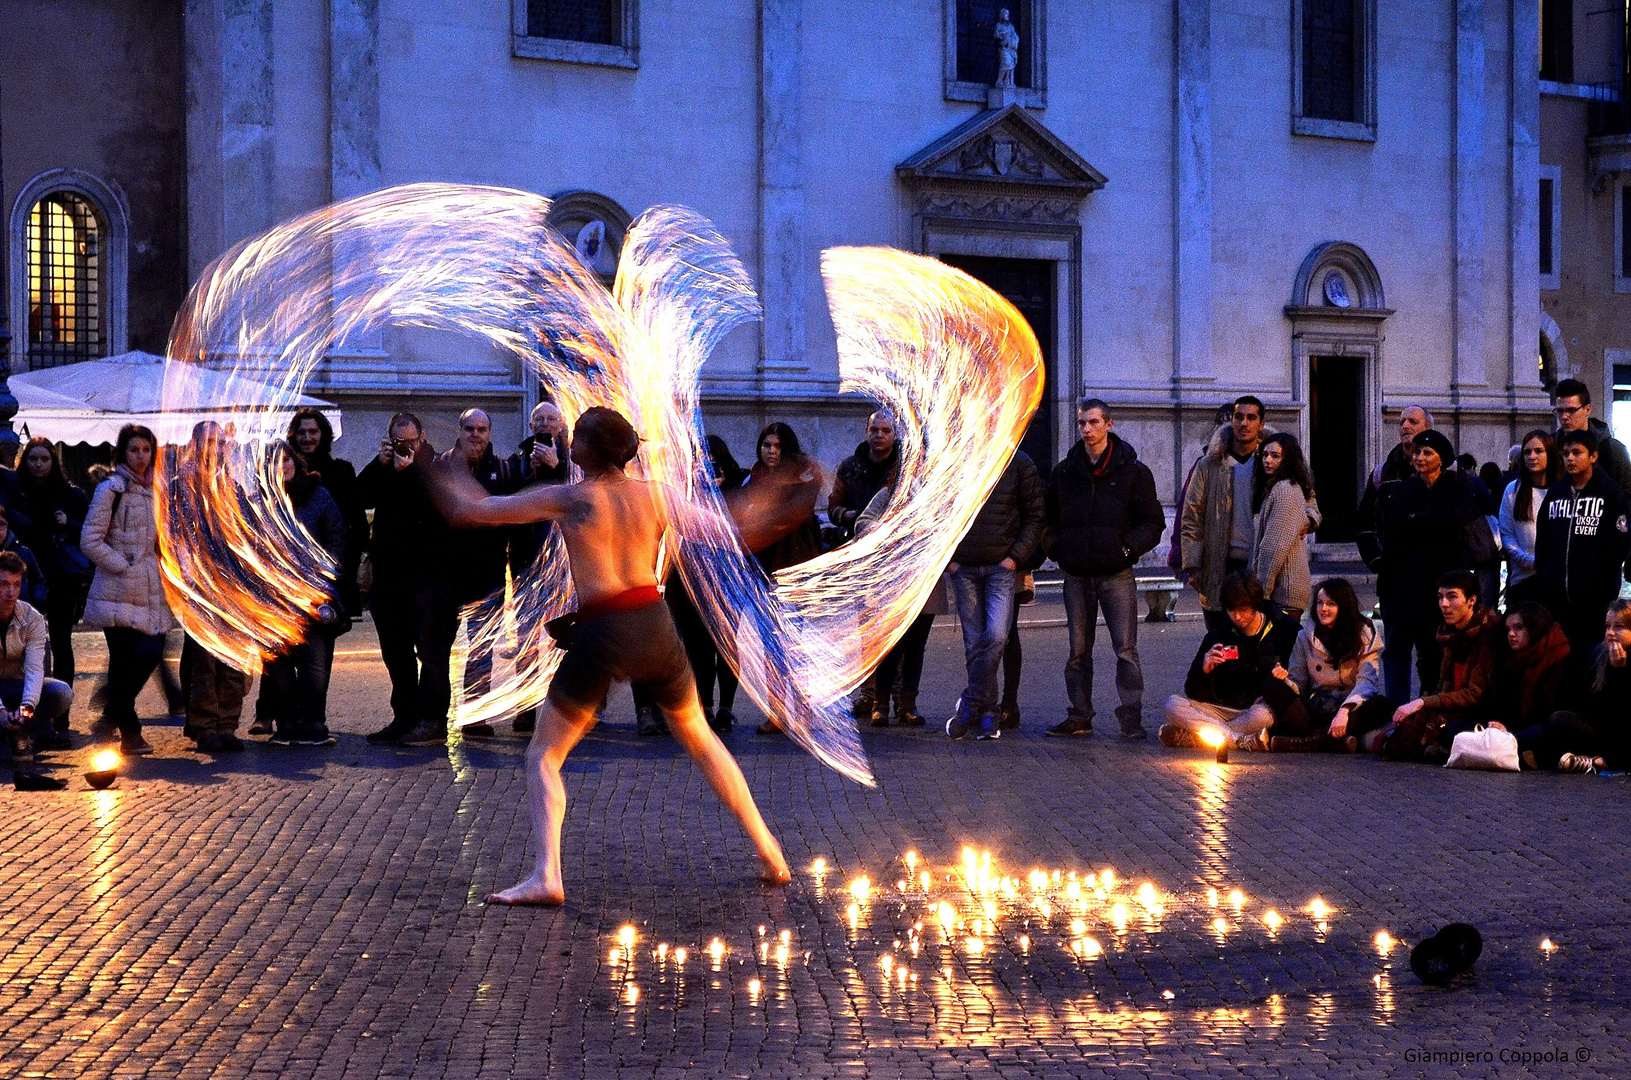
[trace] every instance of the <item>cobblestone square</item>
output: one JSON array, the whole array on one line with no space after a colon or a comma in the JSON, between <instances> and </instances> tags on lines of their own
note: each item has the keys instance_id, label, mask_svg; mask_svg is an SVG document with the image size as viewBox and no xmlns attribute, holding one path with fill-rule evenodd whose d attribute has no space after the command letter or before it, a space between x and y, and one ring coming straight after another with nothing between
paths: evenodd
<instances>
[{"instance_id":1,"label":"cobblestone square","mask_svg":"<svg viewBox=\"0 0 1631 1080\"><path fill-rule=\"evenodd\" d=\"M851 785L784 740L753 735L751 707L727 739L797 873L785 891L758 887L752 854L685 757L669 741L637 738L626 689L568 763L567 906L556 910L484 907L481 895L518 879L530 856L519 738L457 741L443 751L369 747L360 736L383 723L387 685L366 623L341 640L330 710L339 746L201 757L172 725L147 729L158 750L99 794L79 779L88 750L53 755L68 793L0 793L0 1075L11 1077L579 1077L1314 1076L1626 1076L1631 1066L1623 1020L1630 990L1626 779L1467 773L1334 756L1234 754L1231 763L1113 738L1107 642L1099 641L1100 733L1084 740L1041 737L1064 711L1062 610L1046 602L1025 609L1024 729L993 743L953 743L936 730L961 688L960 635L947 619L933 631L922 702L931 726L864 733L879 787ZM1423 987L1408 970L1409 946L1456 919L1477 924L1486 944L1476 970L1445 990ZM1191 619L1141 628L1151 732L1202 631ZM74 727L83 733L100 639L87 635ZM1516 1054L1556 1054L1560 1060L1502 1061ZM144 716L164 711L150 690Z\"/></svg>"}]
</instances>

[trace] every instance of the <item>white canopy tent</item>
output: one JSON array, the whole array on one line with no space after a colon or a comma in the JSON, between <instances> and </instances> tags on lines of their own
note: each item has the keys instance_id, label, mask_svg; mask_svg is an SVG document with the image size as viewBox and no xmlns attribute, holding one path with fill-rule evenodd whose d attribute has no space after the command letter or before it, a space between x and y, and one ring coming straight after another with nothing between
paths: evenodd
<instances>
[{"instance_id":1,"label":"white canopy tent","mask_svg":"<svg viewBox=\"0 0 1631 1080\"><path fill-rule=\"evenodd\" d=\"M151 428L162 444L186 443L196 423L207 420L234 425L238 439L281 437L295 408L310 406L320 409L332 424L337 439L341 433L341 409L326 401L303 394L282 410L265 410L254 401L272 397L253 393L258 384L244 377L206 369L195 373L199 402L194 408L164 411L163 394L167 357L134 351L103 359L91 360L12 376L9 384L20 405L15 424L30 436L42 436L67 445L114 443L122 425L135 423Z\"/></svg>"}]
</instances>

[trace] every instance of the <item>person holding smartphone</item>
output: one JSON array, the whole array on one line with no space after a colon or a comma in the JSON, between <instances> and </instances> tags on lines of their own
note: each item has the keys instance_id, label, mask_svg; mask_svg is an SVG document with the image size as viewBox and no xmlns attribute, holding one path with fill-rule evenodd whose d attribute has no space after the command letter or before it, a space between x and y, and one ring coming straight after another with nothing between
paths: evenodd
<instances>
[{"instance_id":1,"label":"person holding smartphone","mask_svg":"<svg viewBox=\"0 0 1631 1080\"><path fill-rule=\"evenodd\" d=\"M1223 579L1219 597L1228 622L1206 634L1189 670L1182 695L1172 695L1165 704L1166 723L1157 736L1167 747L1200 747L1200 732L1209 728L1221 730L1233 745L1242 749L1267 750L1267 734L1279 710L1297 695L1286 676L1285 660L1290 657L1300 630L1297 622L1267 603L1261 583L1247 571L1233 571Z\"/></svg>"}]
</instances>

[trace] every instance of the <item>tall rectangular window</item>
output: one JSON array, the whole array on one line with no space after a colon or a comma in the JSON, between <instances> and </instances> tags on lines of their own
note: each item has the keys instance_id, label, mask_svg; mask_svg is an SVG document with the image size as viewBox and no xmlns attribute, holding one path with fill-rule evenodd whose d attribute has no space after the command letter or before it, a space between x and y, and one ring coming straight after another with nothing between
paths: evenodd
<instances>
[{"instance_id":1,"label":"tall rectangular window","mask_svg":"<svg viewBox=\"0 0 1631 1080\"><path fill-rule=\"evenodd\" d=\"M1567 83L1573 81L1573 17L1574 0L1540 0L1540 79Z\"/></svg>"},{"instance_id":2,"label":"tall rectangular window","mask_svg":"<svg viewBox=\"0 0 1631 1080\"><path fill-rule=\"evenodd\" d=\"M609 45L620 45L622 41L623 23L620 0L527 0L527 35L534 37Z\"/></svg>"},{"instance_id":3,"label":"tall rectangular window","mask_svg":"<svg viewBox=\"0 0 1631 1080\"><path fill-rule=\"evenodd\" d=\"M1376 136L1376 102L1375 25L1377 0L1292 0L1293 133L1373 142Z\"/></svg>"},{"instance_id":4,"label":"tall rectangular window","mask_svg":"<svg viewBox=\"0 0 1631 1080\"><path fill-rule=\"evenodd\" d=\"M513 55L518 57L638 69L639 0L512 0Z\"/></svg>"},{"instance_id":5,"label":"tall rectangular window","mask_svg":"<svg viewBox=\"0 0 1631 1080\"><path fill-rule=\"evenodd\" d=\"M1631 184L1620 187L1619 227L1619 277L1631 279Z\"/></svg>"},{"instance_id":6,"label":"tall rectangular window","mask_svg":"<svg viewBox=\"0 0 1631 1080\"><path fill-rule=\"evenodd\" d=\"M1363 54L1362 0L1303 0L1303 116L1311 118L1351 122L1361 121L1358 110Z\"/></svg>"},{"instance_id":7,"label":"tall rectangular window","mask_svg":"<svg viewBox=\"0 0 1631 1080\"><path fill-rule=\"evenodd\" d=\"M1562 236L1561 179L1561 167L1554 165L1540 165L1537 198L1537 225L1539 287L1544 290L1555 290L1561 287Z\"/></svg>"}]
</instances>

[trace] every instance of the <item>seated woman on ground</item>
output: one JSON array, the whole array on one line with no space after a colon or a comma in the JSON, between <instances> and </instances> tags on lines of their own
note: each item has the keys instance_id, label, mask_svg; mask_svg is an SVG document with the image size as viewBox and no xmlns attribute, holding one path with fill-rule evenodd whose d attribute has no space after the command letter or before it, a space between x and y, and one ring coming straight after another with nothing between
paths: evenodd
<instances>
[{"instance_id":1,"label":"seated woman on ground","mask_svg":"<svg viewBox=\"0 0 1631 1080\"><path fill-rule=\"evenodd\" d=\"M1519 755L1533 766L1556 769L1561 772L1590 773L1631 769L1631 719L1627 712L1627 702L1631 700L1631 665L1626 660L1631 651L1631 600L1619 599L1613 601L1606 612L1604 640L1595 650L1583 684L1565 687L1559 703L1562 708L1552 714L1533 750Z\"/></svg>"},{"instance_id":2,"label":"seated woman on ground","mask_svg":"<svg viewBox=\"0 0 1631 1080\"><path fill-rule=\"evenodd\" d=\"M1554 711L1570 652L1568 640L1545 607L1531 601L1518 606L1505 617L1505 647L1499 654L1480 719L1462 721L1446 731L1447 740L1482 723L1494 729L1511 732L1518 738L1520 749L1530 751L1529 768L1536 768L1533 752L1540 747L1548 720Z\"/></svg>"},{"instance_id":3,"label":"seated woman on ground","mask_svg":"<svg viewBox=\"0 0 1631 1080\"><path fill-rule=\"evenodd\" d=\"M1298 636L1287 667L1275 673L1298 690L1295 702L1282 709L1271 732L1272 751L1339 750L1355 753L1365 735L1386 725L1393 711L1383 689L1380 667L1381 636L1363 612L1353 586L1344 578L1334 578L1321 582L1314 591L1313 616Z\"/></svg>"}]
</instances>

